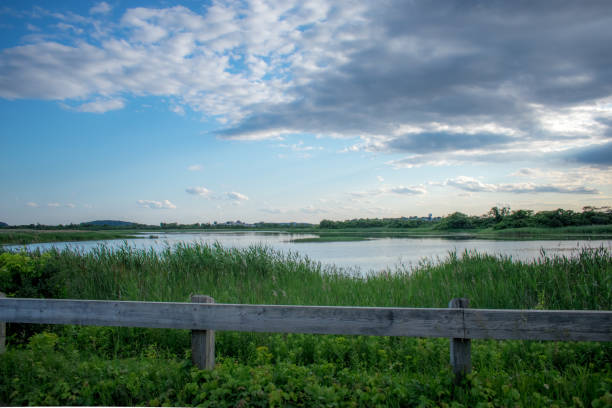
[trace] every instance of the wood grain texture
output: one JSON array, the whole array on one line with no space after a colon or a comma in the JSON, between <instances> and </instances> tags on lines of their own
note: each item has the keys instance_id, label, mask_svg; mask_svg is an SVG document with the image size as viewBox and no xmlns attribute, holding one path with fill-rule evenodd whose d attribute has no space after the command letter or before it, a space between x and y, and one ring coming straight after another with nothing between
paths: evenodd
<instances>
[{"instance_id":1,"label":"wood grain texture","mask_svg":"<svg viewBox=\"0 0 612 408\"><path fill-rule=\"evenodd\" d=\"M543 340L572 341L612 341L612 311L562 311L516 310L474 309L464 309L465 325L465 338Z\"/></svg>"},{"instance_id":2,"label":"wood grain texture","mask_svg":"<svg viewBox=\"0 0 612 408\"><path fill-rule=\"evenodd\" d=\"M471 356L471 340L468 338L450 338L450 363L455 376L454 379L455 384L460 384L468 373L470 373L472 369ZM469 299L465 298L454 298L449 303L449 308L462 309L463 313L469 306Z\"/></svg>"},{"instance_id":3,"label":"wood grain texture","mask_svg":"<svg viewBox=\"0 0 612 408\"><path fill-rule=\"evenodd\" d=\"M192 330L191 336L192 354L192 363L201 369L212 370L215 366L215 334L214 330ZM191 303L205 303L209 304L214 303L214 299L212 297L204 295L191 295Z\"/></svg>"},{"instance_id":4,"label":"wood grain texture","mask_svg":"<svg viewBox=\"0 0 612 408\"><path fill-rule=\"evenodd\" d=\"M73 300L29 299L5 298L0 300L0 322L11 322L164 328L196 330L222 330L268 332L359 335L466 338L519 339L612 341L612 311L552 311L473 309L445 309L344 307L210 304Z\"/></svg>"},{"instance_id":5,"label":"wood grain texture","mask_svg":"<svg viewBox=\"0 0 612 408\"><path fill-rule=\"evenodd\" d=\"M460 310L438 309L295 306L213 304L72 300L28 299L0 299L0 321L36 323L165 328L199 330L219 330L327 334L432 337L462 337L464 333Z\"/></svg>"}]
</instances>

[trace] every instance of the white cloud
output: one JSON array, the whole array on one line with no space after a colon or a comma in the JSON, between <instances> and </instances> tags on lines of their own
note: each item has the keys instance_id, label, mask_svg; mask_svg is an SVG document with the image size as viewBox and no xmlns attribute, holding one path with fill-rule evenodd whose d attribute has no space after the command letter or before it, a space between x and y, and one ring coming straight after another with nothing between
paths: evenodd
<instances>
[{"instance_id":1,"label":"white cloud","mask_svg":"<svg viewBox=\"0 0 612 408\"><path fill-rule=\"evenodd\" d=\"M455 178L446 180L445 185L452 186L468 192L511 193L523 194L524 193L551 193L574 194L600 194L597 189L580 185L560 184L550 184L522 183L510 183L492 184L484 183L474 178L465 176L460 176Z\"/></svg>"},{"instance_id":2,"label":"white cloud","mask_svg":"<svg viewBox=\"0 0 612 408\"><path fill-rule=\"evenodd\" d=\"M61 206L61 204L56 202L51 202L47 204L47 206L53 208L57 208Z\"/></svg>"},{"instance_id":3,"label":"white cloud","mask_svg":"<svg viewBox=\"0 0 612 408\"><path fill-rule=\"evenodd\" d=\"M180 6L163 9L143 8L127 9L118 24L110 25L107 30L98 30L96 22L79 16L47 13L49 17L59 19L64 29L69 29L67 21L76 29L84 29L89 31L61 44L45 39L3 50L0 65L0 96L7 99L28 98L59 100L87 100L75 110L87 112L101 112L125 107L120 95L146 95L169 96L175 101L171 109L180 114L185 106L208 115L216 116L221 121L234 121L250 113L250 106L255 104L287 102L293 98L284 92L288 84L280 78L288 75L285 69L287 57L279 53L295 42L302 26L319 19L299 11L308 7L296 1L281 5L272 5L267 14L252 10L245 14L243 8L215 1L202 15ZM245 62L254 72L238 72L234 67L234 56ZM92 12L105 12L111 10L107 3L100 3L92 8ZM96 43L88 43L86 34L99 37ZM292 17L287 19L280 10L291 11ZM272 79L260 80L263 75L272 75ZM239 47L245 54L236 54L235 47ZM282 20L275 23L269 18Z\"/></svg>"},{"instance_id":4,"label":"white cloud","mask_svg":"<svg viewBox=\"0 0 612 408\"><path fill-rule=\"evenodd\" d=\"M199 171L203 170L203 166L200 164L196 164L188 166L188 170L191 171Z\"/></svg>"},{"instance_id":5,"label":"white cloud","mask_svg":"<svg viewBox=\"0 0 612 408\"><path fill-rule=\"evenodd\" d=\"M112 7L107 3L103 1L103 2L98 3L89 10L90 15L91 14L105 14L109 13L112 9Z\"/></svg>"},{"instance_id":6,"label":"white cloud","mask_svg":"<svg viewBox=\"0 0 612 408\"><path fill-rule=\"evenodd\" d=\"M230 200L237 201L246 201L250 199L245 195L237 192L227 192L226 194L226 198Z\"/></svg>"},{"instance_id":7,"label":"white cloud","mask_svg":"<svg viewBox=\"0 0 612 408\"><path fill-rule=\"evenodd\" d=\"M382 195L388 194L407 195L422 195L427 193L427 190L422 186L412 186L408 187L399 185L391 187L387 186L367 191L362 191L350 192L349 194L356 199L360 199Z\"/></svg>"},{"instance_id":8,"label":"white cloud","mask_svg":"<svg viewBox=\"0 0 612 408\"><path fill-rule=\"evenodd\" d=\"M179 105L174 105L170 107L170 109L171 111L181 116L184 116L185 114L185 110L183 106Z\"/></svg>"},{"instance_id":9,"label":"white cloud","mask_svg":"<svg viewBox=\"0 0 612 408\"><path fill-rule=\"evenodd\" d=\"M211 191L204 187L201 187L197 186L195 187L190 187L186 189L186 192L193 195L205 196L206 197L210 195Z\"/></svg>"},{"instance_id":10,"label":"white cloud","mask_svg":"<svg viewBox=\"0 0 612 408\"><path fill-rule=\"evenodd\" d=\"M612 185L612 168L601 168L589 166L580 167L564 170L546 170L538 168L522 168L509 175L522 178L536 179L542 182L544 181L548 183L557 184L585 185L589 184L596 185Z\"/></svg>"},{"instance_id":11,"label":"white cloud","mask_svg":"<svg viewBox=\"0 0 612 408\"><path fill-rule=\"evenodd\" d=\"M326 210L321 208L315 207L312 205L308 205L308 206L301 208L300 211L307 214L319 214L329 212Z\"/></svg>"},{"instance_id":12,"label":"white cloud","mask_svg":"<svg viewBox=\"0 0 612 408\"><path fill-rule=\"evenodd\" d=\"M69 203L65 204L65 207L70 208L75 208L76 206L76 205L72 203Z\"/></svg>"},{"instance_id":13,"label":"white cloud","mask_svg":"<svg viewBox=\"0 0 612 408\"><path fill-rule=\"evenodd\" d=\"M377 176L377 180L380 182L384 182L384 178L381 176Z\"/></svg>"},{"instance_id":14,"label":"white cloud","mask_svg":"<svg viewBox=\"0 0 612 408\"><path fill-rule=\"evenodd\" d=\"M175 209L178 207L172 203L168 200L159 201L147 200L138 200L137 203L141 206L146 208L157 209Z\"/></svg>"},{"instance_id":15,"label":"white cloud","mask_svg":"<svg viewBox=\"0 0 612 408\"><path fill-rule=\"evenodd\" d=\"M286 210L278 208L260 208L259 211L270 214L283 214L287 212Z\"/></svg>"},{"instance_id":16,"label":"white cloud","mask_svg":"<svg viewBox=\"0 0 612 408\"><path fill-rule=\"evenodd\" d=\"M34 208L38 208L40 206L37 203L33 202L27 202L25 205L28 207Z\"/></svg>"},{"instance_id":17,"label":"white cloud","mask_svg":"<svg viewBox=\"0 0 612 408\"><path fill-rule=\"evenodd\" d=\"M218 0L200 12L181 7L127 9L118 20L100 23L97 19L113 10L108 2L99 2L89 9L96 18L36 9L36 13L58 22L46 35L30 36L18 46L3 49L0 59L0 97L7 99L31 98L63 101L75 111L100 113L125 107L127 97L167 96L168 109L182 115L187 108L229 126L217 134L227 139L258 140L305 133L335 137L362 137L362 142L345 150L378 152L403 151L410 156L390 162L395 168L465 164L472 160L498 162L501 156L519 158L525 153L558 151L601 144L610 128L612 108L607 67L599 56L606 52L610 35L603 3L581 4L564 3L562 7L535 9L503 2L482 10L469 5L441 10L428 2L391 2L383 8L373 2L283 1L234 2ZM301 143L285 146L295 152L308 152L318 148ZM496 35L499 30L512 30L513 36ZM571 32L572 41L558 41ZM484 57L491 59L485 70L482 65ZM397 15L405 16L403 24L397 24Z\"/></svg>"},{"instance_id":18,"label":"white cloud","mask_svg":"<svg viewBox=\"0 0 612 408\"><path fill-rule=\"evenodd\" d=\"M522 177L535 178L542 174L541 173L538 169L528 168L522 168L520 169L514 173L510 174L512 176Z\"/></svg>"},{"instance_id":19,"label":"white cloud","mask_svg":"<svg viewBox=\"0 0 612 408\"><path fill-rule=\"evenodd\" d=\"M97 113L104 113L108 111L114 110L121 109L125 106L125 101L122 99L96 99L96 100L74 107L73 109L80 112Z\"/></svg>"},{"instance_id":20,"label":"white cloud","mask_svg":"<svg viewBox=\"0 0 612 408\"><path fill-rule=\"evenodd\" d=\"M292 144L279 144L278 147L287 148L295 152L306 152L318 150L323 150L323 147L319 146L313 146L305 145L303 141L301 139L298 143Z\"/></svg>"},{"instance_id":21,"label":"white cloud","mask_svg":"<svg viewBox=\"0 0 612 408\"><path fill-rule=\"evenodd\" d=\"M399 186L380 190L383 192L390 192L395 194L404 195L417 195L426 194L426 191L427 192L425 188L421 186L416 186L410 187Z\"/></svg>"}]
</instances>

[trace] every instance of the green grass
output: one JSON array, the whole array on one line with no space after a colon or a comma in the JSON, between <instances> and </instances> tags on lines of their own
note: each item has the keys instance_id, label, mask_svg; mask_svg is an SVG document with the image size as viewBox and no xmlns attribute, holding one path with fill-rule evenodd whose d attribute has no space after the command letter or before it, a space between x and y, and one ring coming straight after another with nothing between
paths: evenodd
<instances>
[{"instance_id":1,"label":"green grass","mask_svg":"<svg viewBox=\"0 0 612 408\"><path fill-rule=\"evenodd\" d=\"M354 241L381 238L420 238L429 237L485 239L503 240L508 239L530 240L551 239L559 240L576 239L612 239L612 225L570 226L572 227L548 228L526 227L497 230L492 228L478 229L444 230L435 229L435 225L427 225L408 229L390 228L356 228L334 229L312 229L307 232L319 236L315 238L297 239L291 241L296 243L311 242Z\"/></svg>"},{"instance_id":2,"label":"green grass","mask_svg":"<svg viewBox=\"0 0 612 408\"><path fill-rule=\"evenodd\" d=\"M66 230L18 230L2 229L0 232L0 245L10 244L19 245L23 245L35 243L54 242L77 241L120 239L138 238L133 231L88 231Z\"/></svg>"},{"instance_id":3,"label":"green grass","mask_svg":"<svg viewBox=\"0 0 612 408\"><path fill-rule=\"evenodd\" d=\"M275 230L243 227L235 229L227 228L222 229L194 230L168 229L160 232L192 233L207 232L211 233L220 232L245 232L272 233L313 234L318 237L292 239L292 243L304 243L344 241L360 241L379 238L411 238L435 237L454 238L527 240L546 239L612 239L612 225L598 225L551 228L542 228L530 227L496 230L492 228L480 229L452 230L443 230L435 229L435 224L427 224L416 228L387 228L383 227L331 229L311 228L284 228ZM21 245L34 243L139 238L138 232L153 230L149 228L140 230L105 230L93 231L71 230L22 230L0 229L0 245L11 244L17 244Z\"/></svg>"},{"instance_id":4,"label":"green grass","mask_svg":"<svg viewBox=\"0 0 612 408\"><path fill-rule=\"evenodd\" d=\"M66 298L166 301L188 301L191 293L208 294L221 303L339 305L417 307L446 307L450 299L456 297L470 297L472 307L491 308L529 308L542 307L550 309L612 309L612 266L608 249L584 250L576 259L560 256L546 257L536 262L519 262L507 257L491 256L474 252L452 253L439 266L423 262L412 272L402 268L356 277L339 268L327 267L295 253L283 254L268 247L254 246L247 249L225 248L218 245L183 244L160 251L135 249L129 246L113 249L103 246L86 253L66 250L52 252L66 289Z\"/></svg>"},{"instance_id":5,"label":"green grass","mask_svg":"<svg viewBox=\"0 0 612 408\"><path fill-rule=\"evenodd\" d=\"M464 387L453 387L448 360L449 340L412 338L218 332L216 342L218 366L213 372L200 371L189 364L189 331L98 327L56 326L27 339L13 335L20 327L9 327L9 351L0 357L0 404L5 405L192 405L215 406L516 406L610 406L612 402L612 344L591 342L473 341L473 371ZM356 277L341 269L325 266L296 254L283 254L266 247L235 249L196 244L175 246L159 253L152 250L99 248L89 253L66 250L20 257L11 254L0 268L0 284L9 264L34 280L43 269L65 298L171 301L187 301L192 293L212 295L219 303L445 307L452 297L470 297L471 307L534 309L612 309L612 256L608 249L584 250L573 257L545 257L536 262L523 262L471 252L452 254L439 265L423 263L413 272L401 269Z\"/></svg>"}]
</instances>

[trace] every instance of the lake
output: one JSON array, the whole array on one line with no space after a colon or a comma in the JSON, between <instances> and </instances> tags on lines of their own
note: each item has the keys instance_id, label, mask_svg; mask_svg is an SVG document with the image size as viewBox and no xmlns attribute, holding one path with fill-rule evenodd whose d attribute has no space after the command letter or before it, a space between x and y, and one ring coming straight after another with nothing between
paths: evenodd
<instances>
[{"instance_id":1,"label":"lake","mask_svg":"<svg viewBox=\"0 0 612 408\"><path fill-rule=\"evenodd\" d=\"M508 256L518 260L532 260L541 256L542 252L548 255L559 254L572 257L581 248L607 247L612 249L612 240L536 240L524 241L438 238L379 238L362 241L299 243L292 243L292 239L314 237L309 234L295 234L272 232L245 232L227 231L199 232L165 233L155 232L139 233L144 238L121 240L42 243L26 245L26 249L31 250L39 249L44 250L54 247L61 249L67 247L87 251L100 245L116 248L126 244L136 248L152 248L159 250L180 243L193 243L197 242L211 244L216 242L226 247L244 248L253 245L266 245L282 252L295 252L322 263L350 269L356 274L400 267L411 268L424 259L432 262L436 262L447 257L449 252L455 251L459 254L466 250ZM10 250L18 250L24 246L6 246ZM150 238L153 233L158 238Z\"/></svg>"}]
</instances>

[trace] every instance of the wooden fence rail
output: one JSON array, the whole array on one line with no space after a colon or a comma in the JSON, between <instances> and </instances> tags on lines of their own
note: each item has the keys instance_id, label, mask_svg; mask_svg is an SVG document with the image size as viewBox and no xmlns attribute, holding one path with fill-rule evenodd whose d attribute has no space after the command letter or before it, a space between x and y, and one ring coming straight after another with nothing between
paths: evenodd
<instances>
[{"instance_id":1,"label":"wooden fence rail","mask_svg":"<svg viewBox=\"0 0 612 408\"><path fill-rule=\"evenodd\" d=\"M467 308L467 299L452 299L448 308L399 308L365 307L216 304L212 298L195 295L190 303L76 300L0 298L0 322L9 322L184 329L193 330L192 342L199 342L200 346L194 347L194 362L203 368L214 368L214 330L295 333L427 337L451 338L451 362L458 377L470 371L469 339L509 339L575 341L612 341L612 311L503 310ZM208 357L195 355L205 353Z\"/></svg>"}]
</instances>

